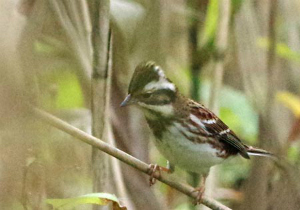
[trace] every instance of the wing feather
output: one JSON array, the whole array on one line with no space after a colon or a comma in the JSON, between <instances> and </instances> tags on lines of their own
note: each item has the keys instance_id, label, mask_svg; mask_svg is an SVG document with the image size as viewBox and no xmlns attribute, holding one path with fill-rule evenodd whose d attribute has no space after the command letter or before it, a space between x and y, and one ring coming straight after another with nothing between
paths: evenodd
<instances>
[{"instance_id":1,"label":"wing feather","mask_svg":"<svg viewBox=\"0 0 300 210\"><path fill-rule=\"evenodd\" d=\"M235 149L245 158L248 159L250 158L247 152L247 148L236 135L233 131L230 130L228 126L213 113L202 105L195 102L194 103L191 107L191 110L192 114L196 116L202 123L209 134L216 137L215 139L225 144L225 148L224 148L226 151L226 148L230 150Z\"/></svg>"}]
</instances>

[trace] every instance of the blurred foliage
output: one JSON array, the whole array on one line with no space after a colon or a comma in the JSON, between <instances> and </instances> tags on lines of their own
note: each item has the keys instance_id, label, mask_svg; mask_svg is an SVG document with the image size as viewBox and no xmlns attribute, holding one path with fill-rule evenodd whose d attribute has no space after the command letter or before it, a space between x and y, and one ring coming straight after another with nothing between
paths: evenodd
<instances>
[{"instance_id":1,"label":"blurred foliage","mask_svg":"<svg viewBox=\"0 0 300 210\"><path fill-rule=\"evenodd\" d=\"M300 133L300 97L293 94L289 92L283 91L276 93L276 99L290 110L296 118L296 120L290 131L290 133L288 139L288 143L291 144L288 148L287 157L292 163L299 163L300 148L298 143L291 143L293 142L299 137Z\"/></svg>"},{"instance_id":2,"label":"blurred foliage","mask_svg":"<svg viewBox=\"0 0 300 210\"><path fill-rule=\"evenodd\" d=\"M44 107L47 108L68 109L75 108L79 108L83 107L83 100L82 91L77 76L72 69L57 69L44 73L40 78L40 86L46 89L44 94L40 96L42 99L41 101Z\"/></svg>"},{"instance_id":3,"label":"blurred foliage","mask_svg":"<svg viewBox=\"0 0 300 210\"><path fill-rule=\"evenodd\" d=\"M163 38L166 56L166 60L172 68L166 68L168 75L186 96L189 92L190 72L187 67L186 63L174 56L170 46L181 56L187 58L187 32L189 20L196 17L200 19L198 39L200 44L199 49L199 62L203 64L209 64L211 56L214 52L214 42L219 14L218 8L219 0L208 0L205 12L194 10L190 14L186 6L186 1L174 1L167 5L163 1L151 2L151 5L160 4L161 11L151 11L149 1L119 0L111 0L111 14L114 33L122 36L114 36L116 43L124 43L119 49L120 57L128 59L119 63L129 63L130 68L142 57L148 58L146 54L138 55L133 50L124 50L127 46L140 50L136 52L147 52L149 49L141 49L140 43L151 42L144 34L161 32L159 28L146 26L145 18L151 13L160 17ZM70 118L75 119L75 109L84 107L84 94L77 68L82 68L74 56L70 49L80 49L68 47L70 41L61 34L63 30L57 30L58 23L47 16L43 34L33 41L34 56L38 61L38 65L33 65L34 69L38 69L37 73L39 92L39 102L44 108L52 110L63 109L70 111ZM28 139L39 139L30 146L23 146L30 141L23 137L16 144L19 150L10 149L23 158L24 166L30 167L42 161L49 168L48 171L61 171L58 177L49 177L54 179L53 183L47 183L47 187L52 188L47 196L54 195L68 196L72 194L85 194L77 192L82 188L90 190L91 180L77 171L83 167L88 167L89 160L88 147L81 151L83 145L79 144L77 150L72 147L76 144L64 136L59 138L59 134L53 132L53 136L47 134L45 137L36 134ZM253 108L245 93L241 90L242 84L238 84L242 79L237 79L230 76L223 87L220 94L220 118L246 142L255 145L259 130L258 123L258 114ZM249 162L239 157L228 161L220 167L219 179L221 186L240 188L241 183L246 180L251 168ZM81 204L92 204L106 205L111 202L118 203L118 199L112 194L98 193L67 199L48 199L47 202L55 208L62 209L81 209ZM285 61L285 68L280 70L286 76L290 69L290 63L300 64L300 55L299 46L294 47L292 40L287 38L290 31L282 31L284 39L279 35L276 47L276 55ZM249 59L248 63L255 63L256 59L235 56L240 53L239 49L247 49L247 42L252 34L248 30L245 43L231 43L230 48L234 53L228 52L228 62L234 77L238 77L239 61ZM288 108L296 118L300 118L300 98L285 86L288 91L278 92L276 96L276 101ZM3 158L10 156L11 162L0 166L4 168L0 181L4 184L8 183L6 178L21 170L16 168L13 173L6 170L20 163L20 159L13 160L10 155L4 152L9 146L16 147L3 137ZM299 18L284 10L287 6L279 8L281 12L281 19L279 27L290 28L290 24L294 24L296 31L293 37L299 37L297 21ZM207 104L211 85L210 79L201 73L200 78L201 103ZM292 163L299 164L299 157L300 151L299 142L295 141L289 144L287 157ZM269 40L253 29L256 33L254 45L258 46L257 52L252 50L252 54L267 50L269 46ZM189 205L186 201L184 196L177 194L171 203L178 210L187 209ZM162 166L166 166L166 159L151 145L151 162L155 162ZM232 20L240 15L240 10L246 0L232 0ZM128 83L127 71L123 71L122 66L116 66L116 77L123 75L118 79L123 85ZM165 185L158 184L158 197L167 197L170 193L171 189ZM13 195L8 192L18 188L14 185L5 185L2 194L15 198L19 191ZM254 18L258 17L260 1L254 1L252 10L247 10ZM4 26L1 36L12 35L12 28L23 28L24 22L7 30ZM10 209L23 209L19 201L11 201ZM90 119L78 121L77 127L85 125L89 128ZM185 177L185 172L177 168L176 172L179 177ZM26 156L36 145L37 149L37 154ZM212 67L208 65L203 69L205 73L210 72ZM184 47L179 47L177 40L183 40ZM2 7L1 15L6 14L6 7ZM290 22L285 19L289 15L295 22ZM12 183L20 183L21 175L17 180L13 180ZM3 49L3 53L12 50L8 47ZM120 48L131 55L126 55L121 53ZM297 1L282 1L281 4L289 3ZM61 182L70 183L67 188L67 184L59 186ZM118 84L124 92L128 89ZM263 15L256 20L261 23ZM286 130L290 128L281 126L281 130ZM78 43L83 40L78 39L73 42ZM9 198L4 198L5 202L10 202ZM88 27L82 30L89 33ZM277 119L276 123L280 123L282 119ZM28 10L28 17L33 10ZM13 15L9 14L9 18L13 19ZM77 166L69 166L75 162ZM232 39L238 39L232 34ZM145 46L155 46L151 43ZM87 53L85 59L89 62ZM237 24L233 20L230 24ZM244 16L249 19L249 14ZM151 25L151 20L146 23ZM250 23L245 22L245 27ZM34 1L28 1L33 5ZM16 73L23 75L21 71ZM83 113L84 117L89 113ZM71 168L65 169L65 165ZM133 117L128 113L129 118ZM136 153L143 153L143 150ZM29 17L27 21L32 21Z\"/></svg>"},{"instance_id":4,"label":"blurred foliage","mask_svg":"<svg viewBox=\"0 0 300 210\"><path fill-rule=\"evenodd\" d=\"M295 144L291 145L288 149L287 155L287 159L293 163L298 165L300 163L299 160L300 149L298 144Z\"/></svg>"},{"instance_id":5,"label":"blurred foliage","mask_svg":"<svg viewBox=\"0 0 300 210\"><path fill-rule=\"evenodd\" d=\"M283 43L278 43L277 41L276 46L276 52L278 56L284 59L286 59L300 64L300 52L297 52L291 49L287 44ZM267 50L269 47L269 40L266 38L260 38L257 43L259 47L260 47Z\"/></svg>"},{"instance_id":6,"label":"blurred foliage","mask_svg":"<svg viewBox=\"0 0 300 210\"><path fill-rule=\"evenodd\" d=\"M291 93L282 91L283 92L278 92L276 95L276 99L281 103L291 110L293 114L297 117L300 117L300 97L297 96Z\"/></svg>"},{"instance_id":7,"label":"blurred foliage","mask_svg":"<svg viewBox=\"0 0 300 210\"><path fill-rule=\"evenodd\" d=\"M84 204L92 204L104 206L102 205L108 205L111 201L113 204L113 210L126 210L127 208L120 205L119 201L115 195L106 193L93 193L74 198L60 199L47 199L47 203L51 205L54 209L63 210L73 209L78 206Z\"/></svg>"},{"instance_id":8,"label":"blurred foliage","mask_svg":"<svg viewBox=\"0 0 300 210\"><path fill-rule=\"evenodd\" d=\"M200 42L200 46L207 45L207 43L211 43L213 40L215 36L217 26L217 22L219 15L219 9L218 11L219 1L217 0L210 0L208 6L205 21L203 27L203 31L200 33L203 35L199 36L201 38Z\"/></svg>"}]
</instances>

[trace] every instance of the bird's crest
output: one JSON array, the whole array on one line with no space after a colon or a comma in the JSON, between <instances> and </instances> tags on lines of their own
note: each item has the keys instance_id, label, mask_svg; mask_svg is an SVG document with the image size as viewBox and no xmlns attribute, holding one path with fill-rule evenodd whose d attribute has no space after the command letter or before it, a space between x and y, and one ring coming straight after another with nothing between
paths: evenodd
<instances>
[{"instance_id":1,"label":"bird's crest","mask_svg":"<svg viewBox=\"0 0 300 210\"><path fill-rule=\"evenodd\" d=\"M168 79L166 77L163 71L160 66L156 65L154 62L150 61L146 62L143 62L139 64L136 68L132 78L129 86L128 93L131 94L141 91L146 92L146 91L162 89L169 89L175 92L176 88L174 84Z\"/></svg>"}]
</instances>

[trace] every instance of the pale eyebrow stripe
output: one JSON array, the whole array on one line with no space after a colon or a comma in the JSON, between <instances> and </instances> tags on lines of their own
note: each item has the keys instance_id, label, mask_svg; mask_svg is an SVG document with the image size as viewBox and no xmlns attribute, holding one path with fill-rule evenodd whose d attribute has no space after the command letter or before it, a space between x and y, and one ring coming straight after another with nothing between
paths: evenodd
<instances>
[{"instance_id":1,"label":"pale eyebrow stripe","mask_svg":"<svg viewBox=\"0 0 300 210\"><path fill-rule=\"evenodd\" d=\"M151 82L144 87L144 90L147 91L153 89L169 89L173 91L175 91L175 89L176 89L174 84L169 82L166 80L162 81L162 79L158 80L160 81L155 81Z\"/></svg>"}]
</instances>

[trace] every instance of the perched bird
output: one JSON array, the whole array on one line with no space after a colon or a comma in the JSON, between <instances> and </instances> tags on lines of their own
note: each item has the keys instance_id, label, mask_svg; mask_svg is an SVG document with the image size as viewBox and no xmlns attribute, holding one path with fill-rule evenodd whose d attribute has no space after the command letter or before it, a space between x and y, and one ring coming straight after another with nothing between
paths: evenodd
<instances>
[{"instance_id":1,"label":"perched bird","mask_svg":"<svg viewBox=\"0 0 300 210\"><path fill-rule=\"evenodd\" d=\"M120 104L123 106L134 104L141 108L146 118L147 122L155 137L155 145L160 152L170 163L168 168L154 166L152 170L160 170L173 171L175 165L189 172L201 174L202 178L201 186L197 188L198 194L197 202L200 203L204 192L205 181L211 167L222 162L229 157L240 155L244 158L249 159L251 155L264 156L273 156L272 154L264 150L245 145L230 128L211 111L201 104L190 99L180 94L174 83L167 78L161 67L150 61L139 64L136 68L129 85L127 98Z\"/></svg>"}]
</instances>

